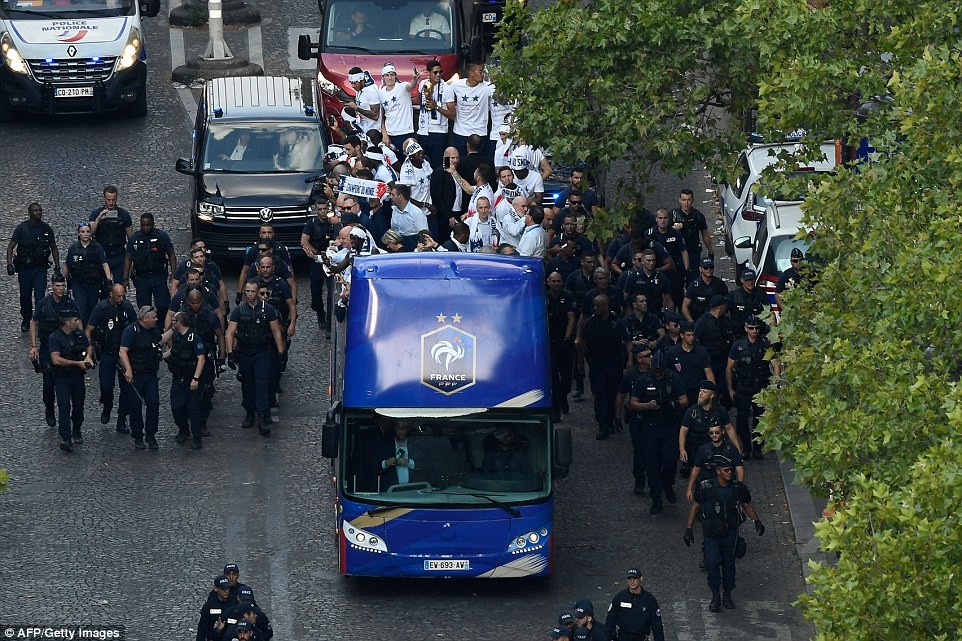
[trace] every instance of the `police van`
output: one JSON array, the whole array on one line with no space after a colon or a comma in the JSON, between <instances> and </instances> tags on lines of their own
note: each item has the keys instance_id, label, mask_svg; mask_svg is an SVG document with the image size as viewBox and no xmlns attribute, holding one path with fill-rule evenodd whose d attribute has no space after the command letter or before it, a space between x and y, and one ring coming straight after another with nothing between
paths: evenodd
<instances>
[{"instance_id":1,"label":"police van","mask_svg":"<svg viewBox=\"0 0 962 641\"><path fill-rule=\"evenodd\" d=\"M124 109L141 118L147 114L147 58L140 18L157 16L161 0L0 0L0 121L9 121L15 111L52 114L65 113L94 113Z\"/></svg>"},{"instance_id":2,"label":"police van","mask_svg":"<svg viewBox=\"0 0 962 641\"><path fill-rule=\"evenodd\" d=\"M315 85L311 79L280 77L249 76L209 80L205 83L194 126L191 157L177 160L176 171L191 177L191 200L190 227L193 236L204 240L208 248L217 255L240 255L256 241L261 223L272 223L276 240L293 248L300 248L300 235L311 213L311 206L324 183L315 180L322 172L327 136L318 112Z\"/></svg>"}]
</instances>

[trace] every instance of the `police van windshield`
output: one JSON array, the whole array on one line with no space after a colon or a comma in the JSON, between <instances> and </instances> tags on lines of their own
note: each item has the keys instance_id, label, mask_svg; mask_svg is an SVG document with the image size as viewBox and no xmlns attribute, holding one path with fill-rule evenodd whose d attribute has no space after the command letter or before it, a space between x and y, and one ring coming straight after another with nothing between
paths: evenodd
<instances>
[{"instance_id":1,"label":"police van windshield","mask_svg":"<svg viewBox=\"0 0 962 641\"><path fill-rule=\"evenodd\" d=\"M448 53L454 50L453 32L455 26L452 0L417 0L401 2L394 0L333 0L327 4L327 14L324 22L323 51L330 52L358 51L375 55L395 53Z\"/></svg>"},{"instance_id":2,"label":"police van windshield","mask_svg":"<svg viewBox=\"0 0 962 641\"><path fill-rule=\"evenodd\" d=\"M0 16L11 19L24 20L38 20L118 17L135 15L135 0L1 0L0 5ZM64 25L64 31L71 31L71 25ZM79 31L75 29L79 33L66 35L80 36Z\"/></svg>"},{"instance_id":3,"label":"police van windshield","mask_svg":"<svg viewBox=\"0 0 962 641\"><path fill-rule=\"evenodd\" d=\"M812 241L808 236L798 240L789 235L781 235L773 236L769 247L766 253L764 246L767 227L763 225L759 232L757 243L758 250L753 258L753 263L760 266L761 273L776 277L791 266L791 253L794 248L798 248L807 255Z\"/></svg>"},{"instance_id":4,"label":"police van windshield","mask_svg":"<svg viewBox=\"0 0 962 641\"><path fill-rule=\"evenodd\" d=\"M203 166L205 170L252 173L318 172L322 167L324 148L319 125L310 122L274 123L228 122L211 125L204 145Z\"/></svg>"},{"instance_id":5,"label":"police van windshield","mask_svg":"<svg viewBox=\"0 0 962 641\"><path fill-rule=\"evenodd\" d=\"M346 416L346 446L341 461L341 476L344 493L379 504L393 503L443 505L460 507L537 501L548 496L550 489L550 466L548 426L544 416L496 411L456 418L388 418L369 411L355 411Z\"/></svg>"}]
</instances>

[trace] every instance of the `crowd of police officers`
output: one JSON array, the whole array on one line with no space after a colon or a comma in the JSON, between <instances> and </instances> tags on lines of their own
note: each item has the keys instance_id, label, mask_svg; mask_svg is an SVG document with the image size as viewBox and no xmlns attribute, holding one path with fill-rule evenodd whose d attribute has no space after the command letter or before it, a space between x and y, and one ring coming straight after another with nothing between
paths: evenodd
<instances>
[{"instance_id":1,"label":"crowd of police officers","mask_svg":"<svg viewBox=\"0 0 962 641\"><path fill-rule=\"evenodd\" d=\"M271 409L277 407L280 384L297 321L296 288L289 250L275 241L272 225L261 226L258 240L246 254L233 310L230 305L223 275L200 239L191 241L188 259L178 262L170 236L156 227L152 213L141 214L136 231L130 213L118 206L118 188L108 184L103 191L103 203L77 224L77 239L65 253L63 266L53 230L43 219L43 208L36 202L27 206L28 218L15 228L7 248L7 274L19 277L22 332L30 334L29 358L41 376L46 424L58 428L61 450L68 453L82 443L86 381L94 369L100 390L101 424L109 424L116 408L116 432L131 435L135 450L156 449L160 410L159 372L163 363L171 374L170 410L178 430L177 443L191 442L192 449L201 450L219 377L230 367L240 382L245 413L241 428L256 428L263 437L271 435ZM135 306L128 297L128 287L135 289Z\"/></svg>"}]
</instances>

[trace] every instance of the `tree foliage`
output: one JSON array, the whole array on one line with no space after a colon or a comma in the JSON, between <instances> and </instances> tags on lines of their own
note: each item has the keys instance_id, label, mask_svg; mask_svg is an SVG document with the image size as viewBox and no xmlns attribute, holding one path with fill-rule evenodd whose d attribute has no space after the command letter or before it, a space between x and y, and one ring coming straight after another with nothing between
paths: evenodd
<instances>
[{"instance_id":1,"label":"tree foliage","mask_svg":"<svg viewBox=\"0 0 962 641\"><path fill-rule=\"evenodd\" d=\"M740 121L729 118L727 113L740 113L755 102L752 41L739 32L733 16L739 0L723 0L707 3L696 0L592 0L582 3L563 0L539 11L517 2L508 3L496 55L500 61L493 78L501 95L517 102L516 116L523 139L550 149L555 157L568 162L581 161L602 169L617 161L628 161L632 180L623 186L639 204L644 198L647 177L655 167L683 175L702 162L720 157L745 144ZM603 235L623 226L627 213L610 212L596 223L594 235Z\"/></svg>"}]
</instances>

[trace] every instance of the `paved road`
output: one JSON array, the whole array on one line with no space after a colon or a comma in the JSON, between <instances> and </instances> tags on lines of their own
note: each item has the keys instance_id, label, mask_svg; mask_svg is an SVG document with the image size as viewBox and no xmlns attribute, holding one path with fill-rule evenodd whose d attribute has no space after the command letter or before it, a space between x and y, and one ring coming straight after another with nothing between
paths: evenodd
<instances>
[{"instance_id":1,"label":"paved road","mask_svg":"<svg viewBox=\"0 0 962 641\"><path fill-rule=\"evenodd\" d=\"M58 452L56 433L44 424L38 381L25 357L29 343L18 331L14 279L0 280L0 334L6 342L0 360L6 383L0 406L0 466L11 470L11 490L0 498L0 624L125 624L130 638L190 638L210 581L227 560L236 562L273 620L278 639L503 639L542 638L560 610L582 597L592 598L599 613L621 585L627 564L642 566L646 584L660 600L669 639L809 639L813 631L791 604L805 586L775 457L749 464L748 479L769 532L762 538L749 537L749 555L739 564L738 611L709 614L708 595L696 554L681 543L687 506L668 506L658 518L648 515L648 500L632 496L627 434L596 443L589 401L576 404L564 423L574 431L576 460L569 477L557 483L556 576L550 580L501 583L345 580L336 574L330 463L320 458L320 423L326 406L327 343L309 321L300 325L279 410L280 424L269 441L238 427L243 415L236 381L221 380L209 438L198 454L176 444L170 413L163 411L159 452L134 452L130 440L99 424L95 385L88 385L86 443L69 457ZM150 115L144 120L105 117L25 118L0 128L5 147L0 163L0 233L8 235L33 199L40 201L64 248L78 219L98 203L102 183L118 183L121 205L136 213L152 211L183 253L188 239L186 179L173 171L174 160L188 152L190 90L177 91L166 79L179 56L202 53L205 34L172 30L162 18L146 23L151 57ZM316 20L313 0L282 0L263 5L266 19L256 30L228 29L229 46L264 62L268 73L310 75L292 55L293 35ZM673 204L680 182L660 177L651 203ZM708 187L704 174L687 181L700 197ZM301 313L310 314L306 282L302 282Z\"/></svg>"}]
</instances>

